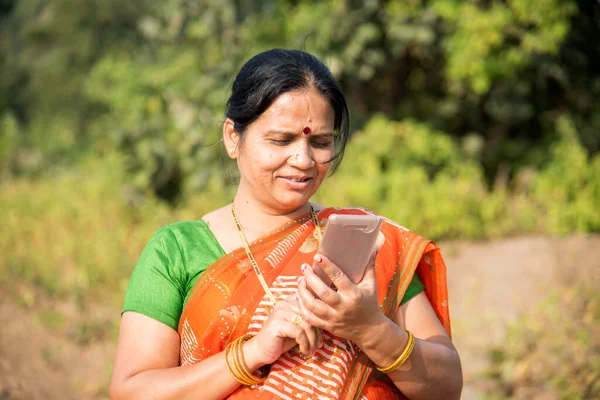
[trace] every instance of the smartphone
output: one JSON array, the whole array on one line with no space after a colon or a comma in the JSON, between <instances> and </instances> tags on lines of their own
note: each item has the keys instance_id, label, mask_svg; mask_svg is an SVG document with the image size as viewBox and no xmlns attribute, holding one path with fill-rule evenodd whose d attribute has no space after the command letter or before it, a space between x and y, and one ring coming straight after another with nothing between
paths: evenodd
<instances>
[{"instance_id":1,"label":"smartphone","mask_svg":"<svg viewBox=\"0 0 600 400\"><path fill-rule=\"evenodd\" d=\"M369 260L378 238L382 223L382 217L367 215L333 214L328 219L319 248L318 253L327 257L335 264L356 284L362 280ZM332 284L322 271L315 271L326 283Z\"/></svg>"}]
</instances>

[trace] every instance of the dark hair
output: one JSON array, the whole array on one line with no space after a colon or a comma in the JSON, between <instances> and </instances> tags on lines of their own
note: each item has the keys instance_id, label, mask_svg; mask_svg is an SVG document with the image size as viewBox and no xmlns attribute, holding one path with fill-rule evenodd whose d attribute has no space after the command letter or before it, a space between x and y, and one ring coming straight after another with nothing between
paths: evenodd
<instances>
[{"instance_id":1,"label":"dark hair","mask_svg":"<svg viewBox=\"0 0 600 400\"><path fill-rule=\"evenodd\" d=\"M349 114L345 98L337 82L323 62L311 54L297 50L273 49L256 55L246 62L239 72L232 86L232 92L227 104L226 116L234 122L234 129L242 138L246 128L263 114L279 95L294 90L306 88L316 88L330 103L334 111L335 117L334 123L336 152L330 161L334 161L331 170L332 174L337 168L342 158L349 134Z\"/></svg>"}]
</instances>

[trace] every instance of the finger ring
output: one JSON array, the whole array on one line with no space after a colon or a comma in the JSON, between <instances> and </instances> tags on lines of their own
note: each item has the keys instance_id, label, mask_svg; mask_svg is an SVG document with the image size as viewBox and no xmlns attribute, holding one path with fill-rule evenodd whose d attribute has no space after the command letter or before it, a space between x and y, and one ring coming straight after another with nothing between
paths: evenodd
<instances>
[{"instance_id":1,"label":"finger ring","mask_svg":"<svg viewBox=\"0 0 600 400\"><path fill-rule=\"evenodd\" d=\"M292 316L291 321L292 323L296 325L300 325L303 321L303 317L300 314L296 313Z\"/></svg>"}]
</instances>

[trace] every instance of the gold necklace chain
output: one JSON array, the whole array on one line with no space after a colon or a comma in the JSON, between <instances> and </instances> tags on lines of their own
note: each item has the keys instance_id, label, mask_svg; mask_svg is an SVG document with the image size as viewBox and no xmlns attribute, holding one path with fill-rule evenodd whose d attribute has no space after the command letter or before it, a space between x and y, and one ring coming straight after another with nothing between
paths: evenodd
<instances>
[{"instance_id":1,"label":"gold necklace chain","mask_svg":"<svg viewBox=\"0 0 600 400\"><path fill-rule=\"evenodd\" d=\"M234 203L232 201L231 206L231 210L233 218L239 232L241 240L247 256L252 266L254 271L257 276L262 287L273 306L274 304L275 306L276 300L265 280L263 275L250 249L249 243L246 238L241 225L236 215L234 207ZM320 241L322 235L320 226L317 217L311 204L309 204L311 216L317 233L318 239Z\"/></svg>"}]
</instances>

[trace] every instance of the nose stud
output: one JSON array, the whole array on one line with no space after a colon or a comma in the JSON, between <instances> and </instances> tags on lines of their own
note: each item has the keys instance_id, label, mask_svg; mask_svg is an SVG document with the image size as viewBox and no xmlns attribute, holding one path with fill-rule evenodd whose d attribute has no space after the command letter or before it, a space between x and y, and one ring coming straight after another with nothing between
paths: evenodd
<instances>
[{"instance_id":1,"label":"nose stud","mask_svg":"<svg viewBox=\"0 0 600 400\"><path fill-rule=\"evenodd\" d=\"M311 133L311 128L307 126L305 128L304 126L303 132L306 136L307 135Z\"/></svg>"}]
</instances>

